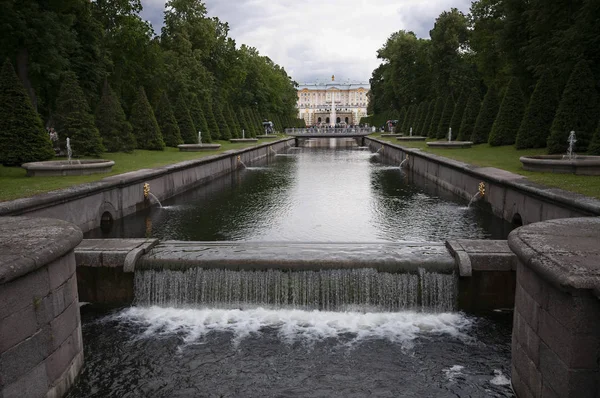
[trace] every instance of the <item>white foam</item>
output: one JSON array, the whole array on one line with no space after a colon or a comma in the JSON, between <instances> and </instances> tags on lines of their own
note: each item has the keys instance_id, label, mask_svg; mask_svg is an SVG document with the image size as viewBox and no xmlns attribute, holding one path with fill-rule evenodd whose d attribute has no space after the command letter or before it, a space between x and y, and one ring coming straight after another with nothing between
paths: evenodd
<instances>
[{"instance_id":1,"label":"white foam","mask_svg":"<svg viewBox=\"0 0 600 398\"><path fill-rule=\"evenodd\" d=\"M463 375L462 371L464 368L464 366L458 365L454 365L451 367L443 370L445 374L447 379L452 382L458 376Z\"/></svg>"},{"instance_id":2,"label":"white foam","mask_svg":"<svg viewBox=\"0 0 600 398\"><path fill-rule=\"evenodd\" d=\"M500 386L509 385L511 384L510 379L509 379L505 376L501 370L494 370L495 377L491 380L490 381L491 384Z\"/></svg>"},{"instance_id":3,"label":"white foam","mask_svg":"<svg viewBox=\"0 0 600 398\"><path fill-rule=\"evenodd\" d=\"M185 309L154 307L130 307L108 318L135 323L145 328L144 336L183 334L185 343L191 343L203 338L208 333L214 331L232 332L235 345L248 336L259 334L263 328L276 328L281 339L288 342L299 340L310 342L350 335L353 342L374 339L385 339L403 344L406 348L420 335L447 335L462 339L467 339L465 332L472 325L472 320L460 313L444 313L434 314L411 312L383 313L335 312L291 310L275 310L260 308L246 310L232 309Z\"/></svg>"}]
</instances>

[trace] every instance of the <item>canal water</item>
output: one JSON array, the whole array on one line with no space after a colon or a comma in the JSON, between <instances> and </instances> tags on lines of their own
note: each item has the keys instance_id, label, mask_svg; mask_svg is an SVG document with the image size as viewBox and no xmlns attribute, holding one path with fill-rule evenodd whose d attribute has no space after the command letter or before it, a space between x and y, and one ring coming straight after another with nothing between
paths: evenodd
<instances>
[{"instance_id":1,"label":"canal water","mask_svg":"<svg viewBox=\"0 0 600 398\"><path fill-rule=\"evenodd\" d=\"M136 274L136 303L129 308L108 309L86 304L81 307L86 364L69 397L513 397L510 385L510 361L511 311L503 309L481 314L466 313L450 305L456 288L456 276L429 274L422 269L418 275L374 274L369 270L310 273L302 276L279 273L252 276L222 271L187 270L187 274L153 270ZM162 239L217 241L221 240L329 242L437 242L452 238L505 239L512 226L459 198L399 169L396 165L382 164L379 157L366 151L302 149L275 156L206 185L153 208L118 221L110 231L93 230L85 237L156 237ZM338 298L328 311L305 299L299 307L294 300L258 306L261 298L241 299L247 290L258 296L267 282L284 290L284 297L308 296L304 293L317 284L332 297L366 297L365 301ZM176 288L180 282L201 299L168 302ZM410 301L427 291L437 292L434 299L418 306ZM237 294L235 301L224 301L220 298L225 291ZM398 296L403 302L392 302Z\"/></svg>"}]
</instances>

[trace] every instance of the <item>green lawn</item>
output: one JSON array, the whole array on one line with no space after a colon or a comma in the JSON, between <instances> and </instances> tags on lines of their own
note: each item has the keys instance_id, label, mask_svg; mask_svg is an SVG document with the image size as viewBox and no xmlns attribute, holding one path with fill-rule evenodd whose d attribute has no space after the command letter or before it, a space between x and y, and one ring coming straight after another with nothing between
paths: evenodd
<instances>
[{"instance_id":1,"label":"green lawn","mask_svg":"<svg viewBox=\"0 0 600 398\"><path fill-rule=\"evenodd\" d=\"M180 152L175 148L167 148L163 151L157 151L137 150L130 154L122 153L106 153L101 157L115 161L112 172L107 174L98 174L85 176L33 177L27 177L25 169L18 167L5 167L0 165L0 201L4 201L31 196L37 194L88 182L97 181L109 176L146 168L153 168L216 154L227 150L240 149L258 145L275 139L261 139L257 144L239 143L234 144L223 141L216 141L223 146L217 151L195 152Z\"/></svg>"},{"instance_id":2,"label":"green lawn","mask_svg":"<svg viewBox=\"0 0 600 398\"><path fill-rule=\"evenodd\" d=\"M592 197L600 198L600 176L584 176L569 174L559 174L524 171L518 157L525 156L546 154L546 149L536 149L518 150L512 146L492 147L488 144L480 144L467 149L451 149L429 148L425 142L400 142L394 137L381 138L379 133L372 137L406 147L423 149L423 151L482 167L494 167L525 176L532 181L551 187L555 187Z\"/></svg>"}]
</instances>

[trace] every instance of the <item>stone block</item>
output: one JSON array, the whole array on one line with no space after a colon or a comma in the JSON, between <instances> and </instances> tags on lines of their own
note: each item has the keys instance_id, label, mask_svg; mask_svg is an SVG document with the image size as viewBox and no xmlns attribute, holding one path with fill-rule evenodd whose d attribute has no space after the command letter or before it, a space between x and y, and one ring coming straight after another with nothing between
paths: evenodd
<instances>
[{"instance_id":1,"label":"stone block","mask_svg":"<svg viewBox=\"0 0 600 398\"><path fill-rule=\"evenodd\" d=\"M561 398L548 384L544 384L542 391L542 398Z\"/></svg>"},{"instance_id":2,"label":"stone block","mask_svg":"<svg viewBox=\"0 0 600 398\"><path fill-rule=\"evenodd\" d=\"M517 265L517 283L521 285L524 290L543 308L547 308L548 296L547 289L547 283L537 274L527 266L519 261Z\"/></svg>"},{"instance_id":3,"label":"stone block","mask_svg":"<svg viewBox=\"0 0 600 398\"><path fill-rule=\"evenodd\" d=\"M522 320L529 324L534 333L538 331L539 319L540 306L525 290L519 282L517 278L517 283L515 295L515 309L520 315Z\"/></svg>"},{"instance_id":4,"label":"stone block","mask_svg":"<svg viewBox=\"0 0 600 398\"><path fill-rule=\"evenodd\" d=\"M16 381L23 375L28 373L48 356L50 342L49 337L50 330L47 328L39 331L31 337L23 341L0 355L0 361L2 364L0 371L0 380L6 385L12 384Z\"/></svg>"},{"instance_id":5,"label":"stone block","mask_svg":"<svg viewBox=\"0 0 600 398\"><path fill-rule=\"evenodd\" d=\"M542 376L539 370L528 356L522 346L517 340L512 346L512 364L518 373L523 384L526 385L532 396L537 397L541 397L542 381Z\"/></svg>"},{"instance_id":6,"label":"stone block","mask_svg":"<svg viewBox=\"0 0 600 398\"><path fill-rule=\"evenodd\" d=\"M46 398L61 398L66 395L71 386L75 383L76 378L80 371L83 366L84 358L82 350L74 358L63 374L57 379L48 391Z\"/></svg>"},{"instance_id":7,"label":"stone block","mask_svg":"<svg viewBox=\"0 0 600 398\"><path fill-rule=\"evenodd\" d=\"M72 333L79 325L80 320L79 315L79 303L74 302L68 307L50 323L52 335L52 351L58 348Z\"/></svg>"},{"instance_id":8,"label":"stone block","mask_svg":"<svg viewBox=\"0 0 600 398\"><path fill-rule=\"evenodd\" d=\"M539 335L542 340L560 359L569 369L598 369L598 363L600 351L600 337L597 332L590 335L576 335L574 329L564 326L560 323L546 311L542 310L540 314Z\"/></svg>"},{"instance_id":9,"label":"stone block","mask_svg":"<svg viewBox=\"0 0 600 398\"><path fill-rule=\"evenodd\" d=\"M74 334L79 333L76 331L65 339L58 349L51 354L46 361L46 370L50 383L54 383L54 381L58 379L67 368L73 359L78 353L75 345Z\"/></svg>"},{"instance_id":10,"label":"stone block","mask_svg":"<svg viewBox=\"0 0 600 398\"><path fill-rule=\"evenodd\" d=\"M511 381L512 387L517 397L522 398L539 398L533 396L527 385L523 382L522 377L519 373L517 369L516 369L513 364L511 374Z\"/></svg>"},{"instance_id":11,"label":"stone block","mask_svg":"<svg viewBox=\"0 0 600 398\"><path fill-rule=\"evenodd\" d=\"M35 310L33 305L31 305L1 320L0 325L0 353L6 352L7 350L35 334L38 329Z\"/></svg>"},{"instance_id":12,"label":"stone block","mask_svg":"<svg viewBox=\"0 0 600 398\"><path fill-rule=\"evenodd\" d=\"M63 284L74 274L76 270L76 266L75 257L72 251L64 256L60 258L48 265L48 271L50 279L50 287L53 291Z\"/></svg>"},{"instance_id":13,"label":"stone block","mask_svg":"<svg viewBox=\"0 0 600 398\"><path fill-rule=\"evenodd\" d=\"M47 267L42 268L14 280L7 284L3 284L0 290L0 320L13 313L17 312L30 305L34 304L49 294L50 288Z\"/></svg>"},{"instance_id":14,"label":"stone block","mask_svg":"<svg viewBox=\"0 0 600 398\"><path fill-rule=\"evenodd\" d=\"M529 325L529 324L522 319L518 311L515 311L514 315L513 330L513 337L517 339L517 340L524 350L526 354L539 369L539 350L540 338Z\"/></svg>"},{"instance_id":15,"label":"stone block","mask_svg":"<svg viewBox=\"0 0 600 398\"><path fill-rule=\"evenodd\" d=\"M3 398L45 398L48 387L48 382L46 372L46 368L44 363L41 363L35 367L28 373L24 375L10 385L6 385L3 389L4 394Z\"/></svg>"},{"instance_id":16,"label":"stone block","mask_svg":"<svg viewBox=\"0 0 600 398\"><path fill-rule=\"evenodd\" d=\"M561 324L571 329L577 334L589 334L596 333L600 328L600 301L589 293L589 291L584 291L564 292L553 288L548 290L548 312Z\"/></svg>"}]
</instances>

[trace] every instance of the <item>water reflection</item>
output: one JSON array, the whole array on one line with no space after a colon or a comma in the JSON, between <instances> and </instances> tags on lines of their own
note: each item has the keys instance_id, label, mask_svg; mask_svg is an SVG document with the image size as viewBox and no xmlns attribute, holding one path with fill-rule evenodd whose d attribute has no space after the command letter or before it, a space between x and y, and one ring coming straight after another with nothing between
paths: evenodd
<instances>
[{"instance_id":1,"label":"water reflection","mask_svg":"<svg viewBox=\"0 0 600 398\"><path fill-rule=\"evenodd\" d=\"M465 201L417 176L407 174L396 165L381 164L380 157L366 151L353 150L305 149L291 150L284 156L273 156L186 193L165 201L163 209L153 208L117 221L111 232L104 233L98 229L88 233L86 237L139 237L150 236L162 239L193 240L315 241L437 241L454 238L483 238L504 239L512 229L511 225L477 208L467 209Z\"/></svg>"}]
</instances>

